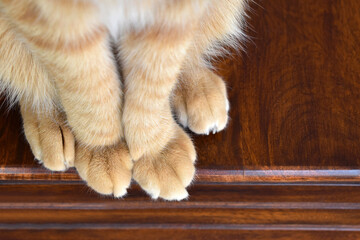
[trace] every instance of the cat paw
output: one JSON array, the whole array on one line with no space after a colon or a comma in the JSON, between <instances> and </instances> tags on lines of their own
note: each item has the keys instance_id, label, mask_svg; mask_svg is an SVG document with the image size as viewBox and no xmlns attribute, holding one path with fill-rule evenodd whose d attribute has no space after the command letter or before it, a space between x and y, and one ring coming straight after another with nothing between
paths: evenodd
<instances>
[{"instance_id":1,"label":"cat paw","mask_svg":"<svg viewBox=\"0 0 360 240\"><path fill-rule=\"evenodd\" d=\"M177 87L174 91L172 102L172 108L180 124L188 128L195 133L200 134L206 134L219 132L227 126L228 118L229 102L227 98L226 87L224 81L217 75L208 69L206 68L197 68L190 71L185 71L182 75Z\"/></svg>"},{"instance_id":2,"label":"cat paw","mask_svg":"<svg viewBox=\"0 0 360 240\"><path fill-rule=\"evenodd\" d=\"M160 197L166 200L181 200L188 197L188 193L186 188L193 180L195 173L194 163L196 159L196 153L192 142L185 132L177 125L175 135L168 144L164 147L162 151L156 154L143 155L141 158L134 163L133 172L133 177L144 190L154 199Z\"/></svg>"},{"instance_id":3,"label":"cat paw","mask_svg":"<svg viewBox=\"0 0 360 240\"><path fill-rule=\"evenodd\" d=\"M69 127L65 125L64 117L61 113L47 114L36 113L32 110L21 105L21 111L25 135L30 145L32 151L36 159L45 167L53 171L64 171L68 168L74 166L75 150L75 139Z\"/></svg>"},{"instance_id":4,"label":"cat paw","mask_svg":"<svg viewBox=\"0 0 360 240\"><path fill-rule=\"evenodd\" d=\"M100 149L89 149L83 146L76 146L75 166L81 178L87 182L88 186L100 194L109 195L113 194L116 197L123 197L127 192L127 188L130 186L131 178L132 161L125 143L121 142L121 143L111 146L104 147Z\"/></svg>"}]
</instances>

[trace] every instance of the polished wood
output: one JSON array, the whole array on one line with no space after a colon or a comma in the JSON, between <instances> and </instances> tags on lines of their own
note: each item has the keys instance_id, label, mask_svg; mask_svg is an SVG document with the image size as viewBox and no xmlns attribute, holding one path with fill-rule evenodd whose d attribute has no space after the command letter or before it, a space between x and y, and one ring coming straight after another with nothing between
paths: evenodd
<instances>
[{"instance_id":1,"label":"polished wood","mask_svg":"<svg viewBox=\"0 0 360 240\"><path fill-rule=\"evenodd\" d=\"M250 24L253 31L249 31L253 37L246 47L246 53L242 53L242 61L237 61L241 58L226 61L220 65L229 81L229 93L232 105L230 127L222 134L209 138L204 137L197 145L201 163L204 167L220 165L224 168L261 169L286 169L293 166L305 169L313 168L332 169L337 167L358 169L360 162L360 74L359 47L360 2L356 0L351 1L333 0L284 0L280 1L261 1L253 6ZM218 157L209 159L209 152Z\"/></svg>"},{"instance_id":2,"label":"polished wood","mask_svg":"<svg viewBox=\"0 0 360 240\"><path fill-rule=\"evenodd\" d=\"M210 181L269 181L273 180L301 181L307 178L326 181L333 178L337 181L352 179L358 181L359 175L355 170L359 169L360 153L360 70L359 63L360 49L359 45L360 33L360 3L356 0L343 1L339 0L280 0L275 3L271 1L263 1L251 4L249 26L246 31L250 37L245 46L246 52L235 53L230 57L220 60L217 65L218 71L227 81L231 106L229 127L224 131L212 136L197 136L193 135L198 153L199 180ZM8 112L3 105L0 120L0 153L1 179L31 179L33 170L37 179L78 179L74 172L62 174L48 174L35 162L21 132L21 125L16 108ZM14 169L5 170L5 166Z\"/></svg>"},{"instance_id":3,"label":"polished wood","mask_svg":"<svg viewBox=\"0 0 360 240\"><path fill-rule=\"evenodd\" d=\"M75 235L80 239L95 239L106 235L108 239L143 239L145 235L160 239L359 239L360 219L360 57L360 0L264 0L251 2L248 23L245 32L249 35L244 51L233 51L232 56L222 58L216 63L217 71L226 80L231 104L230 121L226 130L215 135L199 136L192 134L198 153L197 176L188 201L177 202L152 201L134 184L126 199L113 199L98 196L82 184L74 169L61 173L51 173L35 162L22 133L20 116L16 107L8 111L5 102L0 110L0 239L56 239L73 239Z\"/></svg>"},{"instance_id":4,"label":"polished wood","mask_svg":"<svg viewBox=\"0 0 360 240\"><path fill-rule=\"evenodd\" d=\"M90 192L80 183L57 182L56 186L50 183L28 184L15 182L0 186L0 236L14 237L15 240L25 235L27 239L45 239L49 233L49 239L58 239L65 236L70 238L76 236L81 239L93 239L100 236L106 236L110 239L121 236L121 239L139 239L147 234L154 234L148 239L162 239L166 237L173 239L183 239L192 235L191 239L226 239L232 236L236 239L287 239L298 236L302 236L306 239L322 239L326 236L331 237L326 239L341 239L345 236L354 237L348 239L360 239L360 185L348 183L340 186L331 184L315 185L310 184L301 186L288 184L269 185L237 184L233 185L225 184L196 184L190 188L191 199L181 202L151 201L136 185L131 188L127 197L122 200L110 198L100 198L97 194Z\"/></svg>"},{"instance_id":5,"label":"polished wood","mask_svg":"<svg viewBox=\"0 0 360 240\"><path fill-rule=\"evenodd\" d=\"M224 229L218 230L212 229L208 230L202 229L203 230L194 231L187 229L114 229L105 228L101 229L88 229L84 228L83 230L76 229L32 230L27 230L15 231L7 230L2 232L2 237L9 240L16 239L23 239L24 235L29 240L39 240L72 239L76 236L77 239L91 240L96 239L103 239L106 235L106 239L113 240L139 240L148 239L169 240L167 239L178 240L188 239L195 240L216 240L231 239L252 240L257 239L262 240L264 239L269 240L274 239L278 240L301 239L324 239L328 240L359 239L359 233L350 231L340 232L335 232L331 230L325 231L313 231L309 230L305 231L295 231L287 230L281 231L277 230L261 231L257 229L253 230L222 230ZM205 232L208 233L205 237Z\"/></svg>"}]
</instances>

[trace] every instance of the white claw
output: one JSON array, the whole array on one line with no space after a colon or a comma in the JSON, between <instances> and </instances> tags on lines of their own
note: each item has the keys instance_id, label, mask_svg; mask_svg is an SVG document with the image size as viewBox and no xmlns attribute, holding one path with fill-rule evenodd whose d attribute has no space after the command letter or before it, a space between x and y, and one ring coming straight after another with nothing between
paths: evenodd
<instances>
[{"instance_id":1,"label":"white claw","mask_svg":"<svg viewBox=\"0 0 360 240\"><path fill-rule=\"evenodd\" d=\"M212 132L214 134L217 132L217 128L215 127Z\"/></svg>"}]
</instances>

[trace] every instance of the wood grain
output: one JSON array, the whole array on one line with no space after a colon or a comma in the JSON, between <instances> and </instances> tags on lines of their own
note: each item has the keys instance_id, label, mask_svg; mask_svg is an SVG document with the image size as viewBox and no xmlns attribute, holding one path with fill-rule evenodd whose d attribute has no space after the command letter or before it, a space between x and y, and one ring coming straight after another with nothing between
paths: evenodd
<instances>
[{"instance_id":1,"label":"wood grain","mask_svg":"<svg viewBox=\"0 0 360 240\"><path fill-rule=\"evenodd\" d=\"M257 239L276 240L303 239L320 240L324 239L329 240L337 240L350 239L355 240L360 239L360 235L358 232L350 231L340 231L336 232L331 230L325 231L312 231L286 230L280 231L276 230L260 231L258 229L254 230L217 230L213 229L209 230L203 230L193 231L189 229L124 229L120 230L108 229L86 229L82 230L76 229L68 230L68 229L61 231L61 229L47 230L25 230L17 231L5 230L1 232L2 236L6 239L12 240L15 239L23 239L23 236L27 236L27 240L51 240L74 239L74 237L80 240L84 239L89 240L102 239L105 235L108 240L116 240L120 239L125 240L143 240L146 235L149 239L166 240L170 239L175 240L191 239L194 240L216 240L231 239L252 240Z\"/></svg>"},{"instance_id":2,"label":"wood grain","mask_svg":"<svg viewBox=\"0 0 360 240\"><path fill-rule=\"evenodd\" d=\"M7 110L5 103L0 112L0 239L97 239L101 238L112 239L327 239L360 239L360 4L358 0L260 0L251 3L249 14L249 26L246 30L250 38L246 45L246 52L233 52L232 56L220 59L217 64L217 71L227 82L231 105L229 126L224 132L208 136L193 136L199 157L197 164L198 171L196 181L190 189L190 200L179 202L151 201L135 183L124 200L102 197L92 192L81 182L74 169L61 173L51 173L35 162L23 135L18 109Z\"/></svg>"},{"instance_id":3,"label":"wood grain","mask_svg":"<svg viewBox=\"0 0 360 240\"><path fill-rule=\"evenodd\" d=\"M25 235L27 239L44 239L48 233L50 239L57 239L61 236L66 239L76 236L81 239L95 239L95 236L108 236L110 239L121 236L127 239L138 239L145 234L154 234L148 239L162 239L166 237L173 239L181 239L185 237L193 239L226 239L232 236L236 239L297 239L292 237L303 236L307 239L323 239L319 237L330 236L325 239L343 239L339 236L357 237L352 239L357 239L360 235L360 186L356 184L347 184L340 186L327 184L315 186L311 185L304 186L294 185L263 185L229 184L221 185L197 184L190 189L191 196L189 200L180 202L152 201L136 186L132 186L126 199L101 198L96 194L88 191L82 184L64 183L53 184L12 184L0 185L0 235L15 239L24 239L20 237Z\"/></svg>"},{"instance_id":4,"label":"wood grain","mask_svg":"<svg viewBox=\"0 0 360 240\"><path fill-rule=\"evenodd\" d=\"M208 136L193 136L198 153L198 181L218 182L261 181L359 181L360 147L360 49L359 45L360 33L360 2L356 0L343 1L339 0L277 0L276 4L272 1L260 1L251 4L249 26L246 30L251 39L246 45L246 52L235 53L230 57L220 60L217 65L219 74L227 81L231 106L230 123L227 129L219 134ZM20 117L16 108L8 112L3 105L0 117L0 179L44 179L79 180L74 171L50 174L35 162L22 134Z\"/></svg>"},{"instance_id":5,"label":"wood grain","mask_svg":"<svg viewBox=\"0 0 360 240\"><path fill-rule=\"evenodd\" d=\"M202 137L196 138L201 168L243 169L245 176L259 174L258 180L264 180L263 175L269 176L266 181L284 171L284 176L288 176L292 169L314 170L309 176L319 176L320 172L315 170L359 169L360 159L360 43L360 5L360 1L322 0L280 0L278 1L261 1L253 5L250 22L251 30L246 31L252 36L252 41L247 44L245 53L219 63L220 72L228 81L230 99L232 107L230 115L232 119L228 129L212 138ZM300 172L294 171L294 177Z\"/></svg>"}]
</instances>

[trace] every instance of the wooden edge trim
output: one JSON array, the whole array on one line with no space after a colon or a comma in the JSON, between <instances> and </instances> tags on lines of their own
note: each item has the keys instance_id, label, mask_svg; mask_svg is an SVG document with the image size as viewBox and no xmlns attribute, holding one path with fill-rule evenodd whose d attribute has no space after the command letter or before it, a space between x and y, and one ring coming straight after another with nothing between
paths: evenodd
<instances>
[{"instance_id":1,"label":"wooden edge trim","mask_svg":"<svg viewBox=\"0 0 360 240\"><path fill-rule=\"evenodd\" d=\"M208 183L221 182L225 183L252 182L327 182L331 181L335 182L360 182L360 169L315 169L317 168L303 169L282 167L277 169L261 169L227 170L197 169L196 182ZM70 169L65 172L51 172L44 168L8 167L0 168L0 180L4 181L8 180L15 181L13 180L35 181L48 180L77 181L81 180L78 175L75 169Z\"/></svg>"}]
</instances>

